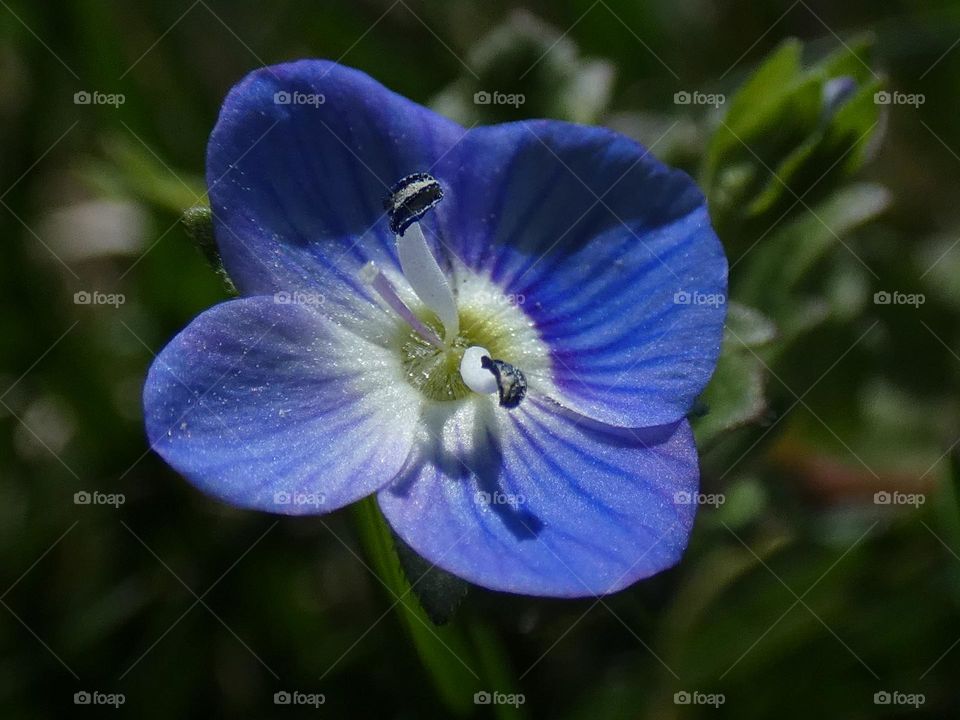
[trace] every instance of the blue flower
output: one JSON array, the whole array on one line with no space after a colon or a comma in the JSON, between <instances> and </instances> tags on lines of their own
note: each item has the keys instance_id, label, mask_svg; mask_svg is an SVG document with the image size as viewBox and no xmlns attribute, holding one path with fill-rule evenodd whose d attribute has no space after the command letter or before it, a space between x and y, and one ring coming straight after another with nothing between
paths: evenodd
<instances>
[{"instance_id":1,"label":"blue flower","mask_svg":"<svg viewBox=\"0 0 960 720\"><path fill-rule=\"evenodd\" d=\"M478 585L516 593L568 597L608 594L677 563L687 543L694 517L699 464L686 414L714 370L721 343L727 264L700 193L686 174L663 166L637 143L606 129L540 120L465 129L388 90L361 72L325 61L302 61L256 70L230 91L208 145L207 174L215 233L225 268L243 296L203 312L161 352L150 370L144 393L147 432L154 450L200 489L235 506L289 514L325 513L374 493L395 533L427 560Z\"/></svg>"}]
</instances>

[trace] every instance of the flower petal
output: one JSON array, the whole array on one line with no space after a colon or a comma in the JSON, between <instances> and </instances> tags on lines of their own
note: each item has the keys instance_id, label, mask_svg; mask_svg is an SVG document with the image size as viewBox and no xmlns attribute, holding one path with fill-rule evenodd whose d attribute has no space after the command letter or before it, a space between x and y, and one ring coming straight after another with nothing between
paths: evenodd
<instances>
[{"instance_id":1,"label":"flower petal","mask_svg":"<svg viewBox=\"0 0 960 720\"><path fill-rule=\"evenodd\" d=\"M683 417L708 381L719 354L725 310L727 265L722 247L710 225L703 197L688 175L662 165L640 145L612 131L549 121L532 121L475 129L438 164L435 174L447 188L445 200L437 207L438 224L445 243L469 269L487 276L509 296L524 298L523 310L530 316L551 351L552 372L538 379L555 385L555 398L569 408L603 422L632 428L672 423Z\"/></svg>"},{"instance_id":2,"label":"flower petal","mask_svg":"<svg viewBox=\"0 0 960 720\"><path fill-rule=\"evenodd\" d=\"M675 564L685 549L696 506L678 501L678 493L694 494L698 483L698 465L691 432L686 420L672 426L637 431L615 428L578 416L548 400L529 397L518 409L506 413L483 397L452 410L436 406L424 416L432 427L430 437L420 441L405 471L377 497L387 520L404 541L430 562L472 582L493 589L524 594L571 597L608 594Z\"/></svg>"},{"instance_id":3,"label":"flower petal","mask_svg":"<svg viewBox=\"0 0 960 720\"><path fill-rule=\"evenodd\" d=\"M368 296L368 291L357 279L358 270L370 259L385 268L399 270L394 239L383 204L390 187L405 175L428 170L463 135L463 128L387 89L362 72L327 61L305 60L255 70L232 89L225 101L208 147L207 177L217 241L226 270L244 295L271 294L280 290L323 289L331 303L355 307L355 295Z\"/></svg>"},{"instance_id":4,"label":"flower petal","mask_svg":"<svg viewBox=\"0 0 960 720\"><path fill-rule=\"evenodd\" d=\"M258 297L225 302L202 313L161 352L150 368L144 392L146 427L152 447L171 465L201 489L231 504L287 514L325 513L363 497L389 482L400 470L412 446L420 397L403 378L396 357L383 347L361 339L305 305L278 305L273 298Z\"/></svg>"}]
</instances>

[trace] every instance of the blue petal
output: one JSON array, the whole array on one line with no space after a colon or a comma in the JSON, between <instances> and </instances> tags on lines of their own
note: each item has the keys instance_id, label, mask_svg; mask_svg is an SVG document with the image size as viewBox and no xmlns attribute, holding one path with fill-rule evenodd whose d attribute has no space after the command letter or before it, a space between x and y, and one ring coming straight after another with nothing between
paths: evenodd
<instances>
[{"instance_id":1,"label":"blue petal","mask_svg":"<svg viewBox=\"0 0 960 720\"><path fill-rule=\"evenodd\" d=\"M226 99L208 147L207 178L217 241L226 270L244 295L322 287L330 302L353 307L355 294L366 295L367 291L357 280L357 271L369 259L387 268L399 268L383 202L391 185L410 173L428 170L465 132L459 126L389 90L361 72L328 61L306 60L256 70L234 87Z\"/></svg>"},{"instance_id":2,"label":"blue petal","mask_svg":"<svg viewBox=\"0 0 960 720\"><path fill-rule=\"evenodd\" d=\"M707 218L703 197L685 174L667 169L636 143L608 130L538 120L467 131L384 88L363 73L324 61L302 61L258 70L235 87L226 100L208 151L208 181L218 240L226 268L245 295L320 287L327 299L327 312L360 323L375 311L369 291L357 278L360 265L372 259L391 271L399 269L382 202L389 186L407 173L430 171L442 182L447 197L425 221L427 236L450 268L457 257L471 269L490 275L506 294L527 299L524 307L551 348L551 373L530 379L554 387L554 396L567 407L604 422L630 427L671 423L683 416L708 380L719 351L725 306L718 299L726 292L726 260ZM704 300L677 306L674 297ZM277 104L277 93L286 93L292 103Z\"/></svg>"},{"instance_id":3,"label":"blue petal","mask_svg":"<svg viewBox=\"0 0 960 720\"><path fill-rule=\"evenodd\" d=\"M261 297L229 301L202 313L162 351L151 366L144 391L146 426L151 445L168 463L204 491L234 505L288 514L325 513L364 497L390 481L401 468L412 447L419 400L414 390L403 380L397 359L382 347L353 335L307 306L278 304L271 298Z\"/></svg>"},{"instance_id":4,"label":"blue petal","mask_svg":"<svg viewBox=\"0 0 960 720\"><path fill-rule=\"evenodd\" d=\"M578 416L543 398L529 398L517 409L508 413L480 400L463 405L453 416L433 416L433 442L422 444L401 476L378 494L379 504L392 527L410 546L430 562L472 582L493 589L523 594L570 597L609 594L675 564L685 548L696 508L682 501L698 488L698 466L692 435L686 420L672 426L637 431L615 428Z\"/></svg>"},{"instance_id":5,"label":"blue petal","mask_svg":"<svg viewBox=\"0 0 960 720\"><path fill-rule=\"evenodd\" d=\"M725 310L727 265L722 247L710 225L704 198L687 174L663 166L640 145L612 131L549 121L532 121L475 129L440 162L435 173L449 190L437 212L444 241L468 268L487 275L509 296L524 298L524 308L551 349L552 381L557 385L556 399L571 409L601 421L629 428L673 423L684 416L709 379L719 354Z\"/></svg>"}]
</instances>

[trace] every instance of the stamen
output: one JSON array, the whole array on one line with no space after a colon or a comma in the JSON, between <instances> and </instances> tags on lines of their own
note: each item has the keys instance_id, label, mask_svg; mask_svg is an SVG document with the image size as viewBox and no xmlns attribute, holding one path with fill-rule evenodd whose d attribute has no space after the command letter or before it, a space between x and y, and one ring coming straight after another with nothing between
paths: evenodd
<instances>
[{"instance_id":1,"label":"stamen","mask_svg":"<svg viewBox=\"0 0 960 720\"><path fill-rule=\"evenodd\" d=\"M490 371L495 377L499 393L499 405L511 409L517 407L525 396L527 389L527 382L525 376L521 370L510 364L500 360L484 357L480 359L482 367Z\"/></svg>"},{"instance_id":2,"label":"stamen","mask_svg":"<svg viewBox=\"0 0 960 720\"><path fill-rule=\"evenodd\" d=\"M442 187L436 179L427 173L414 173L401 179L390 188L390 193L385 201L385 208L389 213L391 231L396 235L403 235L407 227L421 218L429 210L439 203L443 196Z\"/></svg>"},{"instance_id":3,"label":"stamen","mask_svg":"<svg viewBox=\"0 0 960 720\"><path fill-rule=\"evenodd\" d=\"M527 381L522 371L514 366L501 360L493 359L485 348L478 346L472 346L465 351L460 366L461 377L465 385L473 391L482 394L498 393L500 406L510 409L517 407L525 396L527 389Z\"/></svg>"},{"instance_id":4,"label":"stamen","mask_svg":"<svg viewBox=\"0 0 960 720\"><path fill-rule=\"evenodd\" d=\"M483 366L482 361L490 357L489 351L482 347L473 346L465 349L460 365L460 374L465 385L471 390L480 394L491 394L498 391L498 386L495 377Z\"/></svg>"},{"instance_id":5,"label":"stamen","mask_svg":"<svg viewBox=\"0 0 960 720\"><path fill-rule=\"evenodd\" d=\"M383 298L385 302L405 320L416 332L428 342L441 349L445 348L444 344L437 334L428 326L421 321L407 306L399 296L393 286L374 263L370 261L362 268L360 274L361 280L368 285Z\"/></svg>"},{"instance_id":6,"label":"stamen","mask_svg":"<svg viewBox=\"0 0 960 720\"><path fill-rule=\"evenodd\" d=\"M459 315L452 290L430 249L418 220L443 197L442 188L433 177L425 173L418 173L404 178L393 187L387 205L391 221L391 229L395 232L399 259L403 274L419 298L443 322L446 344L451 344L459 334Z\"/></svg>"}]
</instances>

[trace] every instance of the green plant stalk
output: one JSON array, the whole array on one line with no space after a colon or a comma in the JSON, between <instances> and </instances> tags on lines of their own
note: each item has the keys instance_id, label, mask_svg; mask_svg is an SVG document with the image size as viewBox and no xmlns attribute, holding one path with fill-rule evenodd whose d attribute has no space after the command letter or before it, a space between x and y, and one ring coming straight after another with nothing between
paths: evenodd
<instances>
[{"instance_id":1,"label":"green plant stalk","mask_svg":"<svg viewBox=\"0 0 960 720\"><path fill-rule=\"evenodd\" d=\"M514 685L503 649L490 627L462 616L442 626L434 625L420 605L401 567L390 528L385 521L374 498L370 496L353 506L362 545L375 571L385 586L389 596L440 698L449 711L459 716L466 716L475 712L474 693L481 690L511 692ZM500 718L522 718L521 710L512 706L499 705L494 708Z\"/></svg>"}]
</instances>

